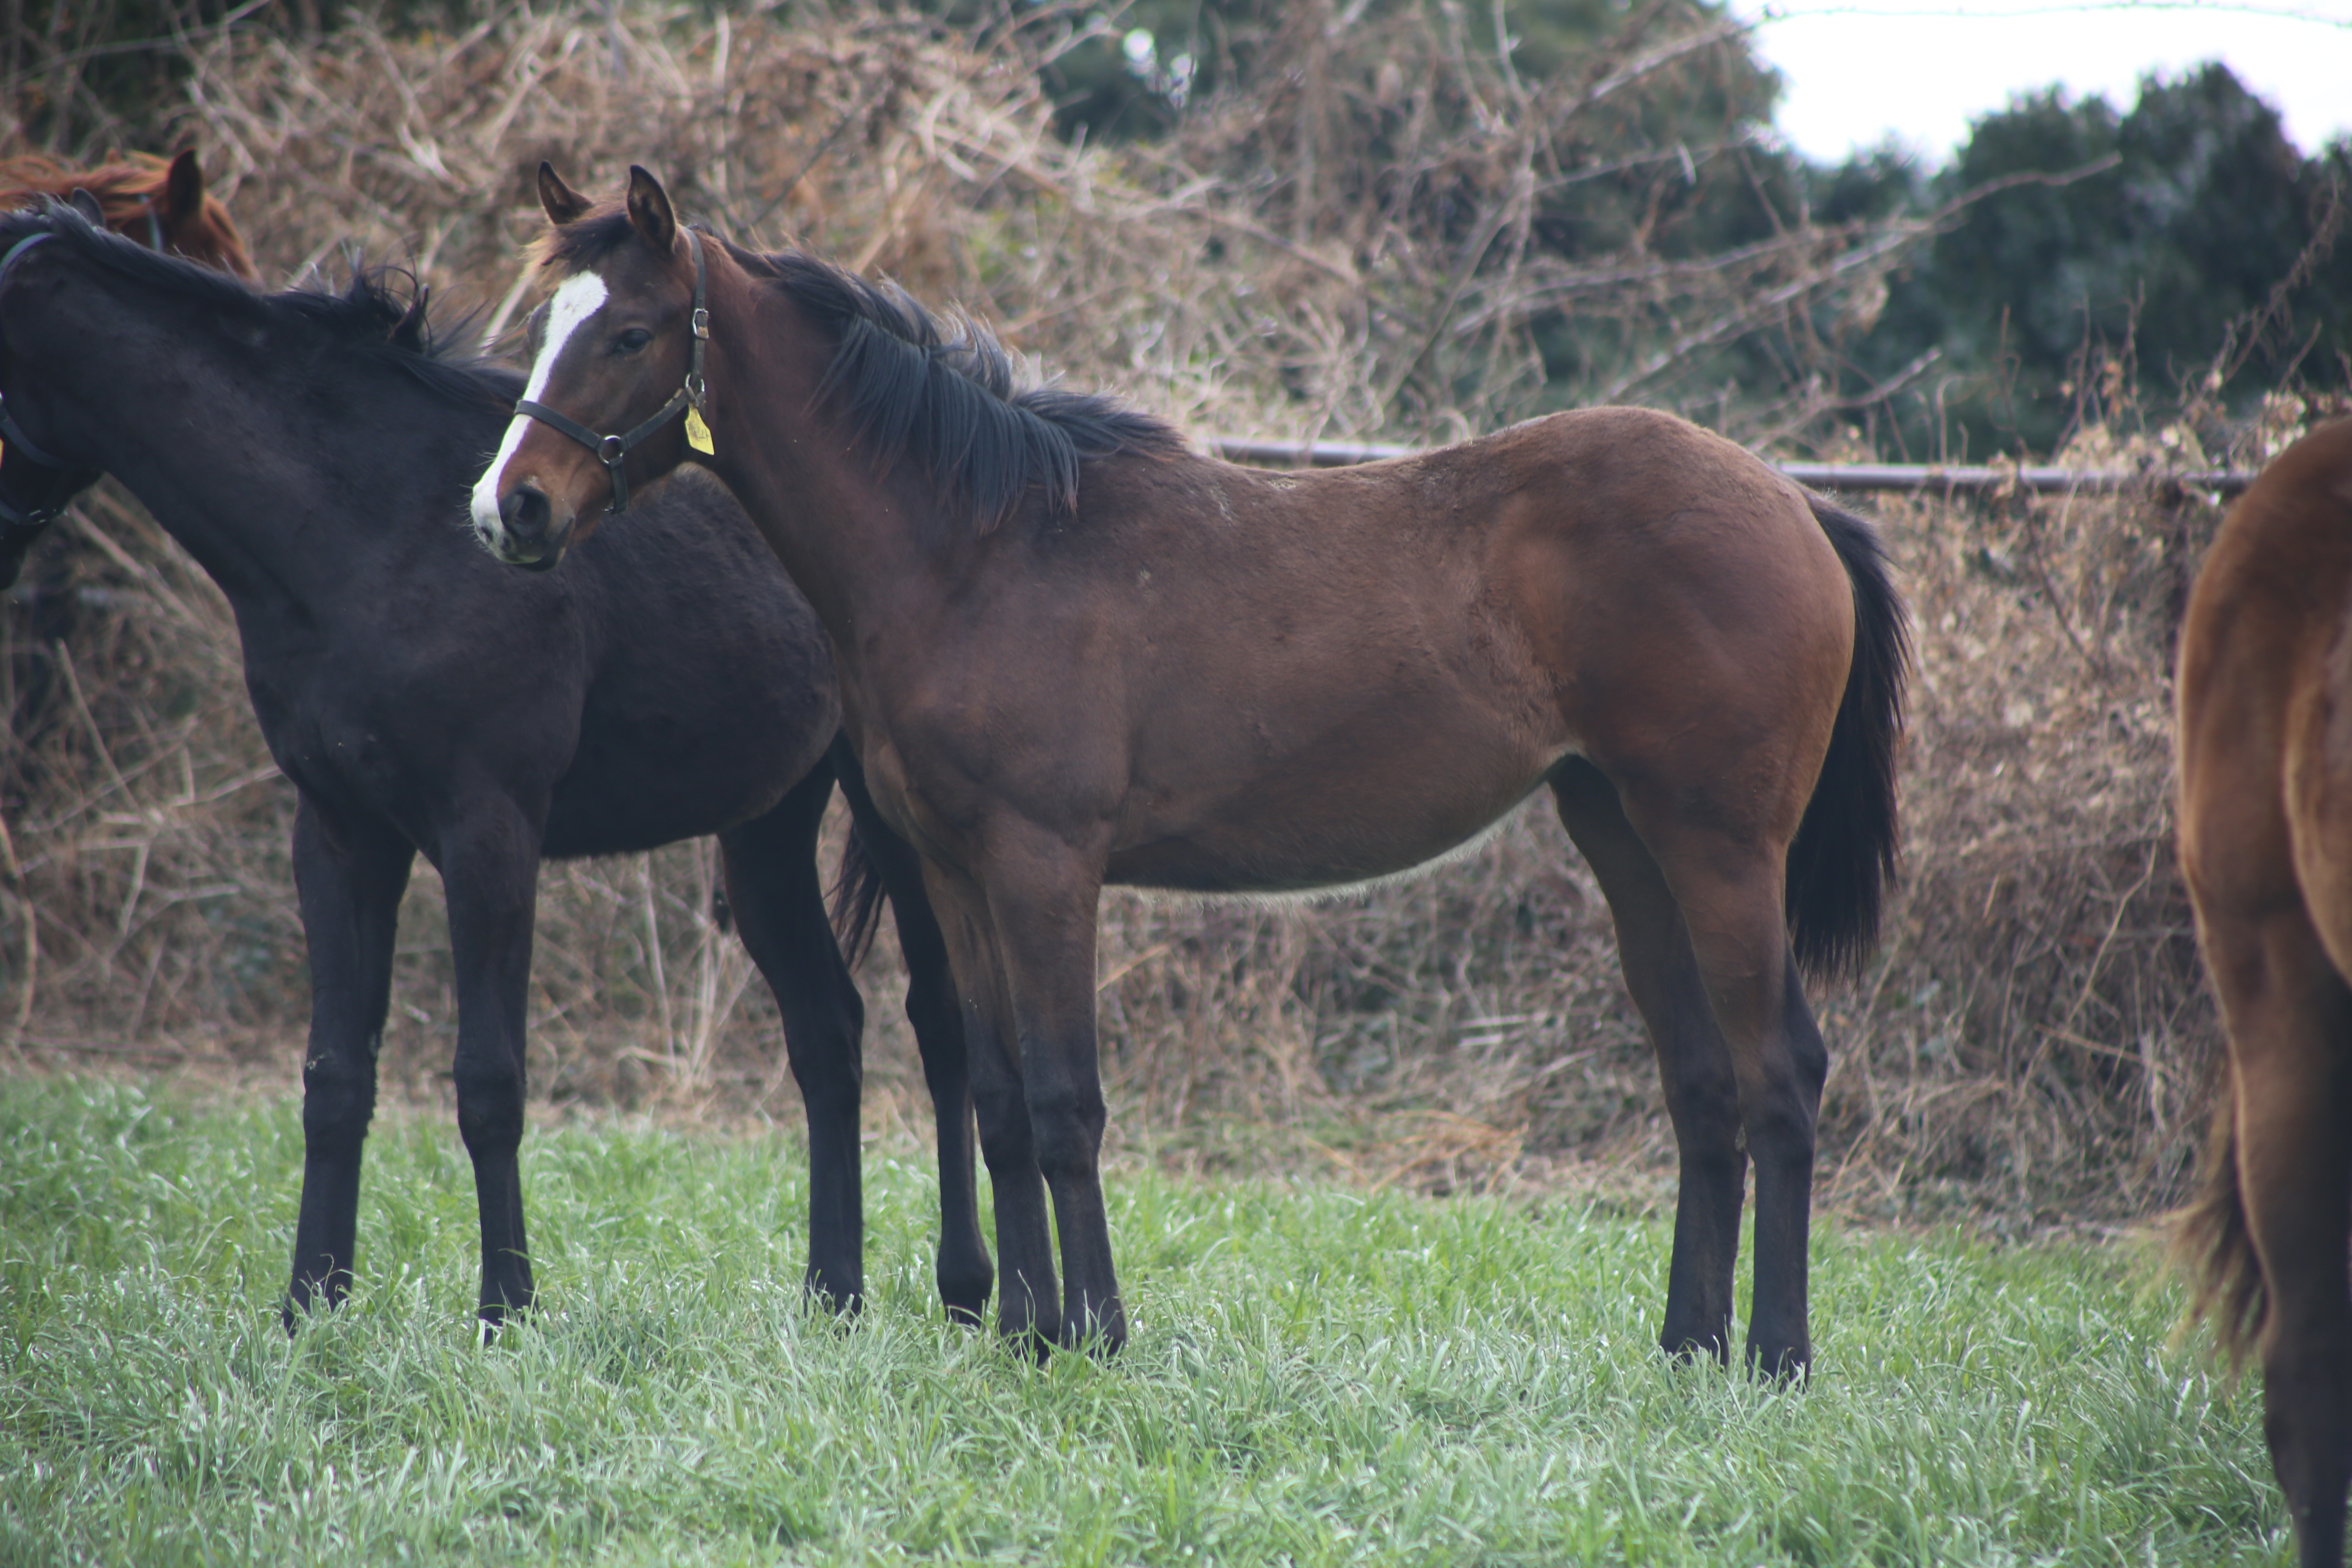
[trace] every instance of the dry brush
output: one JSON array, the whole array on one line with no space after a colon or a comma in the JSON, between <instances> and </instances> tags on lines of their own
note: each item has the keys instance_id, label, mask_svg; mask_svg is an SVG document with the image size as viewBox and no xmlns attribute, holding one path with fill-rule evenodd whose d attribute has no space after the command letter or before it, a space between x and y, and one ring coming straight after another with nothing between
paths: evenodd
<instances>
[{"instance_id":1,"label":"dry brush","mask_svg":"<svg viewBox=\"0 0 2352 1568\"><path fill-rule=\"evenodd\" d=\"M197 143L272 283L328 281L357 254L433 285L443 331L498 337L530 299L520 247L539 226L527 174L544 156L589 186L639 161L662 171L683 206L745 243L803 242L971 310L1073 384L1110 387L1198 432L1438 438L1495 426L1547 395L1530 323L1568 301L1594 331L1593 390L1669 400L1715 348L1765 327L1801 349L1827 323L1863 321L1914 230L1791 227L1773 242L1694 262L1627 247L1570 266L1526 239L1546 182L1684 176L1692 150L1641 152L1639 116L1611 116L1642 82L1708 68L1714 39L1659 23L1538 93L1469 47L1452 8L1432 4L1357 29L1300 6L1277 89L1207 104L1162 142L1104 149L1057 139L1035 68L1088 22L1046 7L1025 27L963 37L882 8L631 12L621 34L562 12L503 11L460 35L396 34L362 21L318 40L226 35L192 43L185 97L136 133ZM2177 1194L2215 1034L2170 854L2168 643L2181 586L2215 517L2155 480L2139 495L1891 503L1880 509L1917 616L1920 663L1905 773L1906 875L1878 962L1821 1005L1835 1054L1824 1129L1832 1200L1868 1213L2121 1220ZM1530 807L1484 854L1403 888L1307 910L1107 900L1099 989L1106 1060L1128 1141L1204 1166L1275 1152L1428 1187L1595 1178L1638 1190L1670 1172L1670 1141L1639 1026L1617 978L1607 910L1555 822ZM128 497L108 484L86 496L7 603L0 742L0 1047L29 1060L264 1061L290 1079L307 995L285 844L292 807L247 712L226 605ZM714 918L709 845L547 869L532 994L534 1089L551 1099L783 1112L791 1092L764 989ZM437 883L419 878L404 912L385 1060L394 1081L436 1094L455 1028ZM908 1120L919 1088L887 939L868 967L875 1116ZM1823 381L1798 362L1784 383L1693 410L1750 438L1818 426ZM2084 437L2161 471L2185 438L2274 444L2309 412L2283 401L2253 432L2204 423L2134 435L2121 415ZM1435 62L1410 89L1384 61Z\"/></svg>"}]
</instances>

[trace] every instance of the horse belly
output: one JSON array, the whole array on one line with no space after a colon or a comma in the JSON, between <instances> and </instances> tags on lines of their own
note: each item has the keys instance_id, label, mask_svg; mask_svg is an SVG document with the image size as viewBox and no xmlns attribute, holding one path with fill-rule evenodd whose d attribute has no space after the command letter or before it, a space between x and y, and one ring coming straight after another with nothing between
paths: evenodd
<instances>
[{"instance_id":1,"label":"horse belly","mask_svg":"<svg viewBox=\"0 0 2352 1568\"><path fill-rule=\"evenodd\" d=\"M579 750L552 794L543 853L553 858L631 852L730 828L772 808L819 761L837 727L837 710L828 688L813 691L780 692L722 714L695 710L627 723L584 714Z\"/></svg>"},{"instance_id":2,"label":"horse belly","mask_svg":"<svg viewBox=\"0 0 2352 1568\"><path fill-rule=\"evenodd\" d=\"M1106 880L1168 893L1274 899L1334 897L1415 877L1477 851L1572 748L1562 746L1526 755L1450 755L1454 764L1362 773L1336 770L1281 780L1260 779L1174 821L1168 813L1110 857Z\"/></svg>"}]
</instances>

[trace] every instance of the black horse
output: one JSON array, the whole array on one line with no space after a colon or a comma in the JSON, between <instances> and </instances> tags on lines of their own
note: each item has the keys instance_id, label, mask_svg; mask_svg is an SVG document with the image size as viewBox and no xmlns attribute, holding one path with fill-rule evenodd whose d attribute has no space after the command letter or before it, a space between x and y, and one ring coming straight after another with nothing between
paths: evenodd
<instances>
[{"instance_id":1,"label":"black horse","mask_svg":"<svg viewBox=\"0 0 2352 1568\"><path fill-rule=\"evenodd\" d=\"M419 851L444 877L460 1011L454 1069L461 1133L476 1170L482 1245L481 1318L492 1324L533 1299L516 1156L524 1121L526 994L539 860L632 851L717 832L736 929L775 994L808 1116L812 1168L809 1291L845 1307L862 1295L859 1001L826 919L814 855L819 822L837 776L856 815L859 842L890 894L911 977L907 1003L937 1110L942 1221L937 1279L950 1313L977 1320L993 1283L977 1218L961 1017L916 860L875 818L845 746L829 646L811 610L724 489L698 479L646 492L627 528L542 576L516 574L484 555L466 526L467 489L508 424L520 378L434 349L420 292L405 309L373 275L345 292L258 294L236 279L141 248L56 205L0 219L0 586L14 579L33 531L100 471L116 474L213 577L235 608L250 698L272 756L299 791L292 850L314 992L304 1079L305 1169L286 1318L350 1288L362 1142L372 1118L398 904Z\"/></svg>"}]
</instances>

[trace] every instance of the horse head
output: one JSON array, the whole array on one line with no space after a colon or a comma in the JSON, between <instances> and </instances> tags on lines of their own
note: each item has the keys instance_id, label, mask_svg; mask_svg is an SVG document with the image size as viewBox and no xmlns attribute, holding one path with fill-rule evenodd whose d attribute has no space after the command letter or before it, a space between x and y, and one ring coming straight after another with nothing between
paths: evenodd
<instances>
[{"instance_id":1,"label":"horse head","mask_svg":"<svg viewBox=\"0 0 2352 1568\"><path fill-rule=\"evenodd\" d=\"M74 197L96 209L84 209L93 222L162 254L180 256L255 283L258 274L226 207L208 189L195 152L189 148L167 161L148 153L134 153L102 165L78 170L37 153L0 161L0 207L33 205L44 196Z\"/></svg>"},{"instance_id":2,"label":"horse head","mask_svg":"<svg viewBox=\"0 0 2352 1568\"><path fill-rule=\"evenodd\" d=\"M623 200L599 205L572 190L544 162L538 175L538 195L553 228L541 244L544 267L562 275L547 308L524 395L499 448L474 490L472 515L478 536L500 561L545 570L556 564L568 546L591 535L602 512L625 510L633 473L641 484L684 461L689 443L709 450L700 416L703 348L708 337L702 241L679 225L660 182L635 165Z\"/></svg>"}]
</instances>

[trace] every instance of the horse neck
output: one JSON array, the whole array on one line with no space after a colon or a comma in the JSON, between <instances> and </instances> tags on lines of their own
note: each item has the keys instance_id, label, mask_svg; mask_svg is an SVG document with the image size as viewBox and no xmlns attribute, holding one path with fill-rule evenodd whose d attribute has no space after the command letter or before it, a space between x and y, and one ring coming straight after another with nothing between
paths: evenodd
<instances>
[{"instance_id":1,"label":"horse neck","mask_svg":"<svg viewBox=\"0 0 2352 1568\"><path fill-rule=\"evenodd\" d=\"M711 351L712 426L717 453L708 463L735 493L845 657L853 659L856 627L896 624L952 572L952 549L927 481L907 470L879 475L818 390L832 351L795 302L738 272L724 285L714 268Z\"/></svg>"},{"instance_id":2,"label":"horse neck","mask_svg":"<svg viewBox=\"0 0 2352 1568\"><path fill-rule=\"evenodd\" d=\"M321 415L317 399L291 377L226 373L168 380L171 388L142 408L126 399L107 442L106 465L222 588L245 627L303 626L352 595L380 589L383 562L415 530L431 528L432 497L446 494L445 521L455 522L467 458L495 439L496 410L471 419L392 375L345 400L365 415L347 420Z\"/></svg>"}]
</instances>

